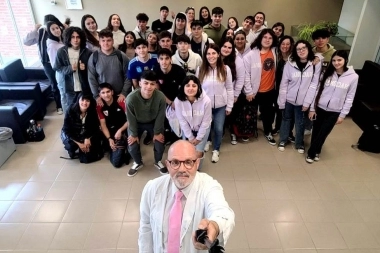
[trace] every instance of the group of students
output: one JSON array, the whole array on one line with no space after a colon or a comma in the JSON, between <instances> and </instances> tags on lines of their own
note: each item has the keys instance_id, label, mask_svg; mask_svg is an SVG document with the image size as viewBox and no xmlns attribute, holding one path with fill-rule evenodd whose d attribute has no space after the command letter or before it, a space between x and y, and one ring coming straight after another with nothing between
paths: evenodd
<instances>
[{"instance_id":1,"label":"group of students","mask_svg":"<svg viewBox=\"0 0 380 253\"><path fill-rule=\"evenodd\" d=\"M167 20L169 9L164 5L160 9L160 19L153 22L151 31L148 25L149 18L144 12L136 15L137 25L133 31L126 32L117 13L110 16L107 28L99 32L95 18L89 14L82 17L82 28L63 25L52 15L45 16L46 27L38 27L25 38L25 44L38 43L41 56L48 55L49 68L45 68L46 58L41 57L45 71L60 93L60 101L56 101L58 110L66 113L62 139L71 157L75 156L76 149L88 154L93 150L102 158L104 148L112 152L121 149L126 150L117 160L110 159L116 168L133 158L134 162L127 175L134 176L143 165L139 143L142 133L147 132L144 144L149 144L153 139L155 164L162 174L168 171L161 161L165 145L179 138L186 139L196 147L198 158L204 158L205 153L213 146L211 161L215 163L219 161L221 145L225 127L230 128L231 144L236 145L238 136L244 141L257 134L255 127L256 121L248 118L255 118L259 107L265 137L270 145L277 145L274 136L280 133L278 149L284 152L287 142L293 142L299 153L304 154L304 126L313 121L314 127L306 160L309 164L319 159L322 146L335 124L340 124L349 112L355 94L358 78L357 74L347 66L348 57L346 51L335 51L332 45L328 44L329 34L328 30L318 30L313 33L314 47L307 41L301 40L294 42L293 38L284 34L285 26L279 22L273 25L272 29L266 27L265 14L259 11L253 16L247 16L239 28L237 18L229 17L227 28L222 25L223 9L215 6L210 13L207 7L201 7L199 20L195 20L195 10L191 7L174 15L173 23ZM97 112L102 136L95 136L95 128L87 131L86 127L95 127L96 117L87 117ZM238 132L245 127L255 131ZM70 128L75 129L77 137L73 137ZM250 107L251 114L244 115ZM295 125L295 136L291 132ZM42 41L46 33L48 39Z\"/></svg>"}]
</instances>

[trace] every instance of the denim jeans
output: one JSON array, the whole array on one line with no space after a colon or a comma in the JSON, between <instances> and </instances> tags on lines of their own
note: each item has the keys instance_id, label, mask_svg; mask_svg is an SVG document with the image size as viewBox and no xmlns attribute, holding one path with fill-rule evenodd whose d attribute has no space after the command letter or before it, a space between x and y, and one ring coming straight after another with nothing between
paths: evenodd
<instances>
[{"instance_id":1,"label":"denim jeans","mask_svg":"<svg viewBox=\"0 0 380 253\"><path fill-rule=\"evenodd\" d=\"M44 71L49 80L50 84L51 85L54 98L56 104L56 108L62 108L61 102L61 98L60 94L61 94L60 90L58 88L56 79L55 75L55 71L52 68L51 64L49 63L42 63L43 65Z\"/></svg>"},{"instance_id":2,"label":"denim jeans","mask_svg":"<svg viewBox=\"0 0 380 253\"><path fill-rule=\"evenodd\" d=\"M317 107L316 112L317 116L315 121L313 125L314 125L311 139L311 143L310 147L308 151L308 156L312 158L315 158L316 154L320 154L321 152L322 147L327 137L330 133L334 127L340 114L339 112L329 112Z\"/></svg>"},{"instance_id":3,"label":"denim jeans","mask_svg":"<svg viewBox=\"0 0 380 253\"><path fill-rule=\"evenodd\" d=\"M60 99L61 107L63 110L63 111L65 115L68 110L67 96L64 90L64 88L59 85L58 84L58 88L60 92Z\"/></svg>"},{"instance_id":4,"label":"denim jeans","mask_svg":"<svg viewBox=\"0 0 380 253\"><path fill-rule=\"evenodd\" d=\"M140 144L136 142L132 143L134 144L128 146L128 150L135 163L142 163L142 157L140 149ZM147 135L149 133L153 138L154 134L154 123L137 123L138 129L138 139L140 139L144 131L147 131ZM163 155L165 148L164 143L162 143L158 141L154 141L154 155L155 163L156 163L162 160ZM128 136L131 134L128 128Z\"/></svg>"},{"instance_id":5,"label":"denim jeans","mask_svg":"<svg viewBox=\"0 0 380 253\"><path fill-rule=\"evenodd\" d=\"M291 132L292 122L293 117L295 121L295 128L296 132L295 139L295 146L297 149L304 145L304 113L302 110L302 105L299 106L293 105L290 103L286 102L285 104L285 108L283 112L283 117L281 125L280 134L280 142L284 142L285 144L288 140L290 130Z\"/></svg>"},{"instance_id":6,"label":"denim jeans","mask_svg":"<svg viewBox=\"0 0 380 253\"><path fill-rule=\"evenodd\" d=\"M304 126L305 130L309 130L311 131L313 127L313 121L312 121L308 118L308 114L309 110L305 113L304 122Z\"/></svg>"},{"instance_id":7,"label":"denim jeans","mask_svg":"<svg viewBox=\"0 0 380 253\"><path fill-rule=\"evenodd\" d=\"M223 135L224 123L226 115L226 106L222 106L224 107L214 108L212 108L212 115L213 125L214 139L213 144L214 150L220 151L220 148ZM211 137L211 132L210 135Z\"/></svg>"},{"instance_id":8,"label":"denim jeans","mask_svg":"<svg viewBox=\"0 0 380 253\"><path fill-rule=\"evenodd\" d=\"M204 148L208 139L208 137L210 133L210 126L206 131L206 133L200 143L198 143L195 147L198 152L204 152ZM188 140L189 139L185 137L187 136L182 135L182 139L184 140ZM193 132L194 137L196 137L197 133L198 132L194 131Z\"/></svg>"}]
</instances>

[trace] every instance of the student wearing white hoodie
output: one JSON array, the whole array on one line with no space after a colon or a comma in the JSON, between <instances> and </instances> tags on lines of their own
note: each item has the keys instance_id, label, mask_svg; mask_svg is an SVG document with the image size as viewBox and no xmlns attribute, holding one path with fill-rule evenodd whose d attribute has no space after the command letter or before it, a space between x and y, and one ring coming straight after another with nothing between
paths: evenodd
<instances>
[{"instance_id":1,"label":"student wearing white hoodie","mask_svg":"<svg viewBox=\"0 0 380 253\"><path fill-rule=\"evenodd\" d=\"M152 32L147 25L149 18L145 13L140 13L136 16L137 24L137 25L133 31L135 34L137 39L140 38L147 40L148 39L148 35Z\"/></svg>"},{"instance_id":2,"label":"student wearing white hoodie","mask_svg":"<svg viewBox=\"0 0 380 253\"><path fill-rule=\"evenodd\" d=\"M241 31L237 31L234 35L234 43L236 51L236 55L242 59L246 55L251 51L250 44L248 44L246 38L246 34L244 31L240 30Z\"/></svg>"},{"instance_id":3,"label":"student wearing white hoodie","mask_svg":"<svg viewBox=\"0 0 380 253\"><path fill-rule=\"evenodd\" d=\"M202 63L202 58L197 54L193 52L190 48L190 40L188 36L184 35L180 35L177 39L177 49L176 53L172 56L172 63L178 65L184 69L186 73L186 75L194 75L198 67L200 67Z\"/></svg>"},{"instance_id":4,"label":"student wearing white hoodie","mask_svg":"<svg viewBox=\"0 0 380 253\"><path fill-rule=\"evenodd\" d=\"M170 32L172 35L172 39L173 43L177 43L176 42L177 37L184 34L185 35L189 36L190 34L190 33L187 29L187 24L188 22L186 14L183 12L179 12L176 16L171 29L167 31Z\"/></svg>"},{"instance_id":5,"label":"student wearing white hoodie","mask_svg":"<svg viewBox=\"0 0 380 253\"><path fill-rule=\"evenodd\" d=\"M242 30L243 31L245 32L246 36L247 43L249 44L249 45L253 43L254 39L257 37L252 30L255 20L256 19L252 16L247 16L242 23L242 27L239 27L235 32L235 33Z\"/></svg>"},{"instance_id":6,"label":"student wearing white hoodie","mask_svg":"<svg viewBox=\"0 0 380 253\"><path fill-rule=\"evenodd\" d=\"M265 14L262 12L257 12L254 16L254 24L251 31L252 31L254 35L253 34L252 40L254 41L258 36L261 32L262 31L267 28L265 25Z\"/></svg>"},{"instance_id":7,"label":"student wearing white hoodie","mask_svg":"<svg viewBox=\"0 0 380 253\"><path fill-rule=\"evenodd\" d=\"M321 80L319 88L315 100L311 105L310 109L309 118L314 121L313 130L311 140L311 144L306 158L306 162L311 163L320 159L320 155L323 144L335 125L342 123L349 112L355 95L358 82L358 76L353 69L347 67L348 57L346 51L340 50L334 52L331 58L331 60Z\"/></svg>"},{"instance_id":8,"label":"student wearing white hoodie","mask_svg":"<svg viewBox=\"0 0 380 253\"><path fill-rule=\"evenodd\" d=\"M126 31L123 25L119 16L120 15L115 14L111 14L113 15L110 15L107 26L107 30L108 28L113 34L113 39L114 43L113 45L115 49L119 49L119 45L123 44Z\"/></svg>"},{"instance_id":9,"label":"student wearing white hoodie","mask_svg":"<svg viewBox=\"0 0 380 253\"><path fill-rule=\"evenodd\" d=\"M191 33L189 36L191 43L191 50L195 53L199 54L202 58L205 48L206 48L208 44L213 43L215 42L210 38L208 36L203 30L202 22L199 20L194 20L191 24Z\"/></svg>"}]
</instances>

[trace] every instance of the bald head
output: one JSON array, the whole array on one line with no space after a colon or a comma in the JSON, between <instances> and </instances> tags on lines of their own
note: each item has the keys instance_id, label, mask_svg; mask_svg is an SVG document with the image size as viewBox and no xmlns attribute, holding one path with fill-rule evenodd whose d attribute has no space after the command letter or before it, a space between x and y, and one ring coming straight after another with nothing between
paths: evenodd
<instances>
[{"instance_id":1,"label":"bald head","mask_svg":"<svg viewBox=\"0 0 380 253\"><path fill-rule=\"evenodd\" d=\"M168 158L169 160L173 159L173 157L177 156L180 154L187 155L185 156L194 157L191 159L196 159L196 151L195 146L190 143L190 142L183 140L179 140L177 141L171 145L168 151Z\"/></svg>"}]
</instances>

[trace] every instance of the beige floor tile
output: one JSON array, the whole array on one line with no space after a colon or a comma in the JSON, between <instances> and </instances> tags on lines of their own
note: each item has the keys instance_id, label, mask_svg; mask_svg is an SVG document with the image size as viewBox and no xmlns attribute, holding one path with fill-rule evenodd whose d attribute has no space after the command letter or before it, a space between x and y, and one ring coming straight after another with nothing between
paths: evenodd
<instances>
[{"instance_id":1,"label":"beige floor tile","mask_svg":"<svg viewBox=\"0 0 380 253\"><path fill-rule=\"evenodd\" d=\"M139 253L138 250L139 249L118 249L117 248L116 253Z\"/></svg>"},{"instance_id":2,"label":"beige floor tile","mask_svg":"<svg viewBox=\"0 0 380 253\"><path fill-rule=\"evenodd\" d=\"M354 253L350 250L348 249L318 249L317 252L320 253Z\"/></svg>"},{"instance_id":3,"label":"beige floor tile","mask_svg":"<svg viewBox=\"0 0 380 253\"><path fill-rule=\"evenodd\" d=\"M230 180L234 178L234 174L232 169L233 167L232 166L228 167L227 166L225 167L218 165L223 163L220 161L219 160L218 164L212 164L209 166L203 166L202 168L202 172L204 172L208 174L215 179L219 181L220 180Z\"/></svg>"},{"instance_id":4,"label":"beige floor tile","mask_svg":"<svg viewBox=\"0 0 380 253\"><path fill-rule=\"evenodd\" d=\"M281 253L285 252L281 249L251 249L251 251L249 252L254 253Z\"/></svg>"},{"instance_id":5,"label":"beige floor tile","mask_svg":"<svg viewBox=\"0 0 380 253\"><path fill-rule=\"evenodd\" d=\"M90 229L85 245L85 249L116 249L122 225L122 223L120 222L114 222L112 223L93 223Z\"/></svg>"},{"instance_id":6,"label":"beige floor tile","mask_svg":"<svg viewBox=\"0 0 380 253\"><path fill-rule=\"evenodd\" d=\"M336 223L337 226L345 241L347 245L350 249L362 249L375 248L379 248L380 246L376 241L376 240L371 233L364 223Z\"/></svg>"},{"instance_id":7,"label":"beige floor tile","mask_svg":"<svg viewBox=\"0 0 380 253\"><path fill-rule=\"evenodd\" d=\"M276 222L301 222L303 221L301 216L294 201L292 200L267 200L268 215L270 220Z\"/></svg>"},{"instance_id":8,"label":"beige floor tile","mask_svg":"<svg viewBox=\"0 0 380 253\"><path fill-rule=\"evenodd\" d=\"M230 236L227 242L227 244L225 248L227 253L228 252L233 252L235 249L237 253L238 251L236 250L240 250L244 253L244 249L249 249L249 246L244 225L244 224L245 223L237 221L239 222L235 222L235 226L233 231Z\"/></svg>"},{"instance_id":9,"label":"beige floor tile","mask_svg":"<svg viewBox=\"0 0 380 253\"><path fill-rule=\"evenodd\" d=\"M257 171L261 181L271 181L284 180L283 175L278 165L273 165L261 164L257 164L259 165L255 165Z\"/></svg>"},{"instance_id":10,"label":"beige floor tile","mask_svg":"<svg viewBox=\"0 0 380 253\"><path fill-rule=\"evenodd\" d=\"M129 165L119 169L115 169L111 170L109 175L108 177L108 181L129 182L132 182L134 178L135 177L128 177L127 172L128 174L128 171L132 165L132 163Z\"/></svg>"},{"instance_id":11,"label":"beige floor tile","mask_svg":"<svg viewBox=\"0 0 380 253\"><path fill-rule=\"evenodd\" d=\"M63 222L93 222L94 217L97 209L97 207L100 201L98 200L72 200L63 218Z\"/></svg>"},{"instance_id":12,"label":"beige floor tile","mask_svg":"<svg viewBox=\"0 0 380 253\"><path fill-rule=\"evenodd\" d=\"M62 168L62 166L54 165L42 165L40 166L39 166L37 171L33 174L29 180L30 181L53 181L56 179Z\"/></svg>"},{"instance_id":13,"label":"beige floor tile","mask_svg":"<svg viewBox=\"0 0 380 253\"><path fill-rule=\"evenodd\" d=\"M249 180L245 181L235 181L236 183L236 187L238 198L242 200L243 199L248 199L252 200L257 199L265 199L265 196L262 187L261 183L258 181L252 181Z\"/></svg>"},{"instance_id":14,"label":"beige floor tile","mask_svg":"<svg viewBox=\"0 0 380 253\"><path fill-rule=\"evenodd\" d=\"M304 166L307 173L309 177L312 181L334 181L336 180L333 175L330 171L328 167L324 165L320 165L320 163L316 163L311 166L309 164L305 164Z\"/></svg>"},{"instance_id":15,"label":"beige floor tile","mask_svg":"<svg viewBox=\"0 0 380 253\"><path fill-rule=\"evenodd\" d=\"M64 165L59 174L56 180L59 181L79 181L82 179L86 169L86 167L77 165Z\"/></svg>"},{"instance_id":16,"label":"beige floor tile","mask_svg":"<svg viewBox=\"0 0 380 253\"><path fill-rule=\"evenodd\" d=\"M232 200L228 200L227 202L230 207L234 212L235 216L235 222L239 222L243 221L243 217L241 208L240 203L240 201L236 199Z\"/></svg>"},{"instance_id":17,"label":"beige floor tile","mask_svg":"<svg viewBox=\"0 0 380 253\"><path fill-rule=\"evenodd\" d=\"M380 181L380 173L374 166L366 164L361 164L363 165L352 165L353 168L355 172L356 176L358 180L356 181L363 181L367 182Z\"/></svg>"},{"instance_id":18,"label":"beige floor tile","mask_svg":"<svg viewBox=\"0 0 380 253\"><path fill-rule=\"evenodd\" d=\"M366 225L370 231L377 241L380 246L380 223L378 222L369 222L367 223L366 224Z\"/></svg>"},{"instance_id":19,"label":"beige floor tile","mask_svg":"<svg viewBox=\"0 0 380 253\"><path fill-rule=\"evenodd\" d=\"M245 225L245 229L249 246L250 248L263 249L281 249L281 244L274 223L251 223L247 222L243 225Z\"/></svg>"},{"instance_id":20,"label":"beige floor tile","mask_svg":"<svg viewBox=\"0 0 380 253\"><path fill-rule=\"evenodd\" d=\"M378 199L380 199L380 181L377 181L373 182L366 182L367 187L368 187L373 195Z\"/></svg>"},{"instance_id":21,"label":"beige floor tile","mask_svg":"<svg viewBox=\"0 0 380 253\"><path fill-rule=\"evenodd\" d=\"M288 181L287 184L290 191L293 197L293 199L298 200L315 200L320 199L320 197L317 192L312 182L310 181Z\"/></svg>"},{"instance_id":22,"label":"beige floor tile","mask_svg":"<svg viewBox=\"0 0 380 253\"><path fill-rule=\"evenodd\" d=\"M237 164L237 165L233 167L233 175L235 180L260 180L260 179L257 172L255 168L252 164Z\"/></svg>"},{"instance_id":23,"label":"beige floor tile","mask_svg":"<svg viewBox=\"0 0 380 253\"><path fill-rule=\"evenodd\" d=\"M47 193L50 189L53 183L52 181L46 181L42 182L28 182L19 194L16 199L17 200L43 200Z\"/></svg>"},{"instance_id":24,"label":"beige floor tile","mask_svg":"<svg viewBox=\"0 0 380 253\"><path fill-rule=\"evenodd\" d=\"M140 220L140 200L136 199L129 199L126 206L123 222L136 222ZM230 205L230 202L229 203Z\"/></svg>"},{"instance_id":25,"label":"beige floor tile","mask_svg":"<svg viewBox=\"0 0 380 253\"><path fill-rule=\"evenodd\" d=\"M334 222L333 218L330 213L321 200L298 200L296 201L295 201L299 211L302 217L305 222Z\"/></svg>"},{"instance_id":26,"label":"beige floor tile","mask_svg":"<svg viewBox=\"0 0 380 253\"><path fill-rule=\"evenodd\" d=\"M266 199L275 200L287 200L292 199L292 196L289 190L285 181L262 181L261 183L263 190Z\"/></svg>"},{"instance_id":27,"label":"beige floor tile","mask_svg":"<svg viewBox=\"0 0 380 253\"><path fill-rule=\"evenodd\" d=\"M27 250L47 250L54 237L57 230L59 226L59 223L31 223L23 235L17 247L18 249Z\"/></svg>"},{"instance_id":28,"label":"beige floor tile","mask_svg":"<svg viewBox=\"0 0 380 253\"><path fill-rule=\"evenodd\" d=\"M46 195L44 200L71 200L73 197L79 185L80 181L55 181L49 191Z\"/></svg>"},{"instance_id":29,"label":"beige floor tile","mask_svg":"<svg viewBox=\"0 0 380 253\"><path fill-rule=\"evenodd\" d=\"M285 248L284 253L317 253L317 250L311 249L286 249Z\"/></svg>"},{"instance_id":30,"label":"beige floor tile","mask_svg":"<svg viewBox=\"0 0 380 253\"><path fill-rule=\"evenodd\" d=\"M108 168L103 166L89 166L86 170L83 176L82 181L107 181L110 173L111 169Z\"/></svg>"},{"instance_id":31,"label":"beige floor tile","mask_svg":"<svg viewBox=\"0 0 380 253\"><path fill-rule=\"evenodd\" d=\"M330 214L333 218L335 222L363 222L362 218L353 205L350 200L326 200L322 202L324 203L324 205L329 212Z\"/></svg>"},{"instance_id":32,"label":"beige floor tile","mask_svg":"<svg viewBox=\"0 0 380 253\"><path fill-rule=\"evenodd\" d=\"M27 183L23 182L16 182L0 181L0 200L14 200L20 192L25 185Z\"/></svg>"},{"instance_id":33,"label":"beige floor tile","mask_svg":"<svg viewBox=\"0 0 380 253\"><path fill-rule=\"evenodd\" d=\"M12 201L0 201L0 221L4 215L12 204L14 202Z\"/></svg>"},{"instance_id":34,"label":"beige floor tile","mask_svg":"<svg viewBox=\"0 0 380 253\"><path fill-rule=\"evenodd\" d=\"M284 180L289 181L309 181L310 179L304 167L297 164L280 164L280 169L283 175Z\"/></svg>"},{"instance_id":35,"label":"beige floor tile","mask_svg":"<svg viewBox=\"0 0 380 253\"><path fill-rule=\"evenodd\" d=\"M41 206L35 216L32 222L61 222L64 215L69 205L70 201L43 201L42 205Z\"/></svg>"},{"instance_id":36,"label":"beige floor tile","mask_svg":"<svg viewBox=\"0 0 380 253\"><path fill-rule=\"evenodd\" d=\"M105 186L103 196L102 194L102 199L128 199L130 192L132 184L132 182L122 182L108 181Z\"/></svg>"},{"instance_id":37,"label":"beige floor tile","mask_svg":"<svg viewBox=\"0 0 380 253\"><path fill-rule=\"evenodd\" d=\"M83 251L81 250L51 250L47 251L47 253L83 253ZM19 252L22 253L24 252Z\"/></svg>"},{"instance_id":38,"label":"beige floor tile","mask_svg":"<svg viewBox=\"0 0 380 253\"><path fill-rule=\"evenodd\" d=\"M9 208L1 220L1 222L14 223L27 223L31 221L40 207L42 203L42 201L14 201L12 205Z\"/></svg>"},{"instance_id":39,"label":"beige floor tile","mask_svg":"<svg viewBox=\"0 0 380 253\"><path fill-rule=\"evenodd\" d=\"M127 204L127 200L104 200L100 202L99 202L95 215L93 222L119 222L123 221L123 217L124 217Z\"/></svg>"},{"instance_id":40,"label":"beige floor tile","mask_svg":"<svg viewBox=\"0 0 380 253\"><path fill-rule=\"evenodd\" d=\"M358 179L355 172L352 167L353 166L347 165L329 165L328 167L331 173L337 181L358 181Z\"/></svg>"},{"instance_id":41,"label":"beige floor tile","mask_svg":"<svg viewBox=\"0 0 380 253\"><path fill-rule=\"evenodd\" d=\"M120 236L118 241L117 248L119 248L138 249L138 243L137 245L138 239L138 234L139 222L124 222L121 229Z\"/></svg>"},{"instance_id":42,"label":"beige floor tile","mask_svg":"<svg viewBox=\"0 0 380 253\"><path fill-rule=\"evenodd\" d=\"M90 223L61 223L53 240L49 248L51 249L60 250L83 249L88 234L90 229L91 225Z\"/></svg>"},{"instance_id":43,"label":"beige floor tile","mask_svg":"<svg viewBox=\"0 0 380 253\"><path fill-rule=\"evenodd\" d=\"M315 246L304 224L302 223L275 223L276 228L282 245L284 249L313 249L316 247Z\"/></svg>"},{"instance_id":44,"label":"beige floor tile","mask_svg":"<svg viewBox=\"0 0 380 253\"><path fill-rule=\"evenodd\" d=\"M8 224L0 224L0 249L3 250L11 250L15 249L20 239L27 228L28 224L15 223L13 223Z\"/></svg>"},{"instance_id":45,"label":"beige floor tile","mask_svg":"<svg viewBox=\"0 0 380 253\"><path fill-rule=\"evenodd\" d=\"M103 194L106 183L105 182L97 181L81 181L73 198L73 199L78 200L83 199L81 200L90 199L101 199Z\"/></svg>"},{"instance_id":46,"label":"beige floor tile","mask_svg":"<svg viewBox=\"0 0 380 253\"><path fill-rule=\"evenodd\" d=\"M314 243L316 248L319 249L346 249L347 247L343 238L339 231L334 223L307 223L305 224Z\"/></svg>"},{"instance_id":47,"label":"beige floor tile","mask_svg":"<svg viewBox=\"0 0 380 253\"><path fill-rule=\"evenodd\" d=\"M270 217L268 208L266 200L240 200L240 205L244 222L273 222Z\"/></svg>"},{"instance_id":48,"label":"beige floor tile","mask_svg":"<svg viewBox=\"0 0 380 253\"><path fill-rule=\"evenodd\" d=\"M83 253L115 253L116 251L116 249L105 249L101 250L103 249L98 250L94 249L90 249L88 250L83 250Z\"/></svg>"},{"instance_id":49,"label":"beige floor tile","mask_svg":"<svg viewBox=\"0 0 380 253\"><path fill-rule=\"evenodd\" d=\"M238 198L237 187L236 189L235 181L233 180L218 180L218 182L222 185L223 189L224 195L227 201L230 200L237 200Z\"/></svg>"},{"instance_id":50,"label":"beige floor tile","mask_svg":"<svg viewBox=\"0 0 380 253\"><path fill-rule=\"evenodd\" d=\"M321 198L321 199L328 200L340 199L343 200L348 199L348 198L341 186L338 182L332 181L316 181L315 180L314 185L317 191Z\"/></svg>"},{"instance_id":51,"label":"beige floor tile","mask_svg":"<svg viewBox=\"0 0 380 253\"><path fill-rule=\"evenodd\" d=\"M352 202L356 209L360 214L362 218L365 222L380 222L380 201L376 200L360 200L356 201L352 201Z\"/></svg>"},{"instance_id":52,"label":"beige floor tile","mask_svg":"<svg viewBox=\"0 0 380 253\"><path fill-rule=\"evenodd\" d=\"M340 182L340 184L343 189L347 195L351 200L360 200L371 199L375 199L375 197L365 183L366 182Z\"/></svg>"},{"instance_id":53,"label":"beige floor tile","mask_svg":"<svg viewBox=\"0 0 380 253\"><path fill-rule=\"evenodd\" d=\"M133 180L129 197L129 199L141 199L141 194L143 189L148 181L149 180L144 180L144 181L134 179L136 180Z\"/></svg>"}]
</instances>

